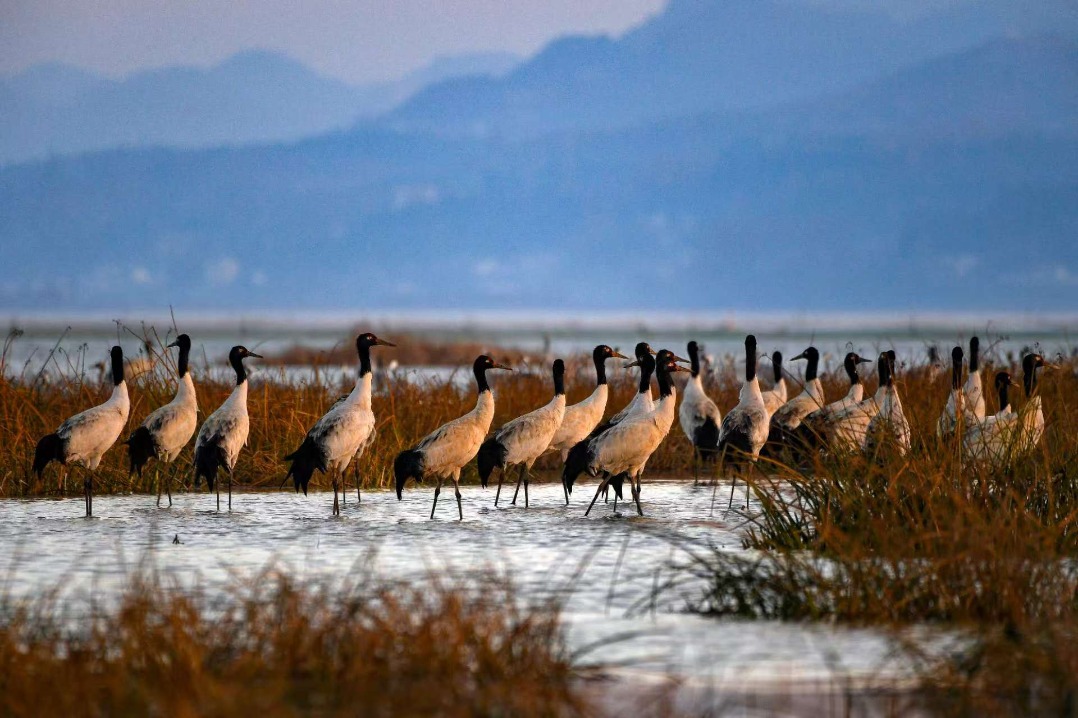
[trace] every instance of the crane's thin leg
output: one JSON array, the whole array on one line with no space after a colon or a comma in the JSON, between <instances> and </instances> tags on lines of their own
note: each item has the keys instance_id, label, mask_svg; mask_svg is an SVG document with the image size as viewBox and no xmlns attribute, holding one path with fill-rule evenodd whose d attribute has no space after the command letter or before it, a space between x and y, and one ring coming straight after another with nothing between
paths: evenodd
<instances>
[{"instance_id":1,"label":"crane's thin leg","mask_svg":"<svg viewBox=\"0 0 1078 718\"><path fill-rule=\"evenodd\" d=\"M694 482L694 486L699 485L699 452L695 445L693 448L693 460Z\"/></svg>"},{"instance_id":2,"label":"crane's thin leg","mask_svg":"<svg viewBox=\"0 0 1078 718\"><path fill-rule=\"evenodd\" d=\"M228 509L230 513L232 509L232 485L233 473L231 468L228 473Z\"/></svg>"},{"instance_id":3,"label":"crane's thin leg","mask_svg":"<svg viewBox=\"0 0 1078 718\"><path fill-rule=\"evenodd\" d=\"M498 506L499 498L503 483L505 471L503 466L502 468L499 468L499 477L497 489L496 493L495 506L496 507Z\"/></svg>"},{"instance_id":4,"label":"crane's thin leg","mask_svg":"<svg viewBox=\"0 0 1078 718\"><path fill-rule=\"evenodd\" d=\"M568 488L563 479L563 491L565 499L566 506L570 505L569 504L569 495Z\"/></svg>"},{"instance_id":5,"label":"crane's thin leg","mask_svg":"<svg viewBox=\"0 0 1078 718\"><path fill-rule=\"evenodd\" d=\"M217 511L220 512L220 482L215 480L215 486L217 506Z\"/></svg>"},{"instance_id":6,"label":"crane's thin leg","mask_svg":"<svg viewBox=\"0 0 1078 718\"><path fill-rule=\"evenodd\" d=\"M618 497L615 491L614 503L613 508L613 512L616 516L617 513Z\"/></svg>"},{"instance_id":7,"label":"crane's thin leg","mask_svg":"<svg viewBox=\"0 0 1078 718\"><path fill-rule=\"evenodd\" d=\"M520 490L521 485L525 480L525 474L526 470L525 465L521 464L520 471L516 487L511 505L516 505L516 501Z\"/></svg>"},{"instance_id":8,"label":"crane's thin leg","mask_svg":"<svg viewBox=\"0 0 1078 718\"><path fill-rule=\"evenodd\" d=\"M430 518L433 519L435 514L435 511L443 480L440 476L436 487L434 495L434 500L432 505L432 509Z\"/></svg>"},{"instance_id":9,"label":"crane's thin leg","mask_svg":"<svg viewBox=\"0 0 1078 718\"><path fill-rule=\"evenodd\" d=\"M174 464L171 471L170 471L166 480L166 491L168 502L169 507L172 507L173 503L171 493L171 485L174 475L177 471L178 465Z\"/></svg>"},{"instance_id":10,"label":"crane's thin leg","mask_svg":"<svg viewBox=\"0 0 1078 718\"><path fill-rule=\"evenodd\" d=\"M88 470L84 480L84 491L85 513L86 517L88 518L92 517L92 475Z\"/></svg>"},{"instance_id":11,"label":"crane's thin leg","mask_svg":"<svg viewBox=\"0 0 1078 718\"><path fill-rule=\"evenodd\" d=\"M585 516L589 515L591 510L600 494L607 486L610 478L604 478L597 489L595 496L593 498L591 503L586 511Z\"/></svg>"},{"instance_id":12,"label":"crane's thin leg","mask_svg":"<svg viewBox=\"0 0 1078 718\"><path fill-rule=\"evenodd\" d=\"M529 508L529 498L528 494L529 484L529 475L526 467L522 470L523 478L525 498L525 509Z\"/></svg>"},{"instance_id":13,"label":"crane's thin leg","mask_svg":"<svg viewBox=\"0 0 1078 718\"><path fill-rule=\"evenodd\" d=\"M156 504L157 507L160 507L162 491L162 483L161 483L159 466L155 466L155 482L157 491Z\"/></svg>"},{"instance_id":14,"label":"crane's thin leg","mask_svg":"<svg viewBox=\"0 0 1078 718\"><path fill-rule=\"evenodd\" d=\"M633 496L639 516L643 516L640 500L640 493L641 489L640 482L640 475L637 475L635 485L632 476L629 477Z\"/></svg>"},{"instance_id":15,"label":"crane's thin leg","mask_svg":"<svg viewBox=\"0 0 1078 718\"><path fill-rule=\"evenodd\" d=\"M361 483L358 459L354 459L354 475L356 484L357 494L357 503L361 503Z\"/></svg>"},{"instance_id":16,"label":"crane's thin leg","mask_svg":"<svg viewBox=\"0 0 1078 718\"><path fill-rule=\"evenodd\" d=\"M339 476L341 499L342 505L346 505L346 497L347 491L346 474L347 467L346 467L335 474Z\"/></svg>"},{"instance_id":17,"label":"crane's thin leg","mask_svg":"<svg viewBox=\"0 0 1078 718\"><path fill-rule=\"evenodd\" d=\"M462 499L459 487L459 469L452 478L454 484L456 501L458 506L459 520L463 522Z\"/></svg>"},{"instance_id":18,"label":"crane's thin leg","mask_svg":"<svg viewBox=\"0 0 1078 718\"><path fill-rule=\"evenodd\" d=\"M338 491L339 487L336 473L334 473L332 483L334 495L333 502L333 507L332 516L340 516L340 508L338 498Z\"/></svg>"}]
</instances>

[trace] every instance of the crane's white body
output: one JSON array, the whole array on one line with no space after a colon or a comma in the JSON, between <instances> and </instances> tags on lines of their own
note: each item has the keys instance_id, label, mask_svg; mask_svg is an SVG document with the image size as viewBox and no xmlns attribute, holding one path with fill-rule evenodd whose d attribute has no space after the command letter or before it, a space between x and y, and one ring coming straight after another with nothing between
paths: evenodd
<instances>
[{"instance_id":1,"label":"crane's white body","mask_svg":"<svg viewBox=\"0 0 1078 718\"><path fill-rule=\"evenodd\" d=\"M97 469L105 452L114 445L121 434L129 418L130 404L128 389L125 380L114 386L109 399L105 402L73 416L62 423L56 432L61 442L62 452L62 464L73 463L84 467L92 471Z\"/></svg>"},{"instance_id":2,"label":"crane's white body","mask_svg":"<svg viewBox=\"0 0 1078 718\"><path fill-rule=\"evenodd\" d=\"M608 385L604 383L597 386L584 401L565 407L562 420L550 441L549 449L560 452L562 463L566 460L570 449L589 435L601 421L606 409L609 393Z\"/></svg>"},{"instance_id":3,"label":"crane's white body","mask_svg":"<svg viewBox=\"0 0 1078 718\"><path fill-rule=\"evenodd\" d=\"M696 431L710 418L717 428L721 423L721 413L714 401L709 398L703 388L701 375L689 378L684 387L684 394L678 412L679 423L685 435L691 443L695 442Z\"/></svg>"},{"instance_id":4,"label":"crane's white body","mask_svg":"<svg viewBox=\"0 0 1078 718\"><path fill-rule=\"evenodd\" d=\"M204 421L198 433L195 448L196 454L211 447L219 447L225 468L230 472L234 469L240 453L247 442L250 425L247 408L248 382L245 378L233 390L225 402Z\"/></svg>"},{"instance_id":5,"label":"crane's white body","mask_svg":"<svg viewBox=\"0 0 1078 718\"><path fill-rule=\"evenodd\" d=\"M197 427L197 399L195 387L190 373L185 373L179 380L177 391L172 401L150 413L141 424L149 431L154 444L155 456L159 461L168 462L175 460L194 434Z\"/></svg>"},{"instance_id":6,"label":"crane's white body","mask_svg":"<svg viewBox=\"0 0 1078 718\"><path fill-rule=\"evenodd\" d=\"M566 399L564 394L557 394L547 405L509 421L495 432L494 439L505 448L506 452L505 465L524 464L529 470L537 459L546 451L562 423L566 410Z\"/></svg>"},{"instance_id":7,"label":"crane's white body","mask_svg":"<svg viewBox=\"0 0 1078 718\"><path fill-rule=\"evenodd\" d=\"M650 457L669 433L675 415L676 393L672 386L670 395L661 398L650 411L641 411L628 417L591 440L591 458L587 470L593 476L604 471L613 477L625 473L637 482Z\"/></svg>"},{"instance_id":8,"label":"crane's white body","mask_svg":"<svg viewBox=\"0 0 1078 718\"><path fill-rule=\"evenodd\" d=\"M806 382L802 391L795 397L779 407L771 416L771 422L778 426L787 430L796 429L809 414L824 407L825 402L822 384L817 377Z\"/></svg>"},{"instance_id":9,"label":"crane's white body","mask_svg":"<svg viewBox=\"0 0 1078 718\"><path fill-rule=\"evenodd\" d=\"M975 420L983 420L986 415L986 408L980 371L970 371L962 388L964 411Z\"/></svg>"},{"instance_id":10,"label":"crane's white body","mask_svg":"<svg viewBox=\"0 0 1078 718\"><path fill-rule=\"evenodd\" d=\"M743 435L746 439L750 454L753 460L757 458L769 435L769 418L757 377L744 382L740 388L738 404L722 419L719 434L719 446L731 440L735 434Z\"/></svg>"},{"instance_id":11,"label":"crane's white body","mask_svg":"<svg viewBox=\"0 0 1078 718\"><path fill-rule=\"evenodd\" d=\"M901 456L907 454L911 448L911 434L909 424L905 416L897 387L892 384L881 387L877 394L878 412L870 420L867 427L866 444L866 450L872 451L878 442L893 443Z\"/></svg>"},{"instance_id":12,"label":"crane's white body","mask_svg":"<svg viewBox=\"0 0 1078 718\"><path fill-rule=\"evenodd\" d=\"M376 436L375 418L372 408L372 373L367 372L358 378L353 390L343 399L335 403L314 425L307 434L317 445L325 458L327 471L343 473L354 458L359 458Z\"/></svg>"},{"instance_id":13,"label":"crane's white body","mask_svg":"<svg viewBox=\"0 0 1078 718\"><path fill-rule=\"evenodd\" d=\"M461 468L475 457L489 430L495 411L494 398L489 389L479 393L476 404L472 411L440 427L420 441L415 450L423 454L425 475L458 481Z\"/></svg>"}]
</instances>

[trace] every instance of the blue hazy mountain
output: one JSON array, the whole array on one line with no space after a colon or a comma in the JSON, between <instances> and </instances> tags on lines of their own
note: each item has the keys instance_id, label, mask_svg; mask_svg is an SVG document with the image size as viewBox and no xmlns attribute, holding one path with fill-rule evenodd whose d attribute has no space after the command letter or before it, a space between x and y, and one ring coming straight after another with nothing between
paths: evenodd
<instances>
[{"instance_id":1,"label":"blue hazy mountain","mask_svg":"<svg viewBox=\"0 0 1078 718\"><path fill-rule=\"evenodd\" d=\"M1078 44L1072 36L1011 33L978 15L978 24L956 48L839 85L823 83L813 95L791 90L773 100L696 108L690 96L680 111L628 122L618 114L599 126L558 126L541 131L446 131L446 126L402 129L397 115L298 143L195 150L122 150L0 169L0 265L0 305L11 307L319 307L834 308L1075 309L1078 266ZM447 121L466 103L452 90L476 82L451 80L421 94L444 93ZM506 76L539 75L551 64L551 47ZM558 107L563 73L555 62L545 91ZM698 5L675 2L667 12L687 12ZM533 104L551 118L540 94ZM631 38L602 42L608 49Z\"/></svg>"},{"instance_id":2,"label":"blue hazy mountain","mask_svg":"<svg viewBox=\"0 0 1078 718\"><path fill-rule=\"evenodd\" d=\"M173 67L137 73L122 80L113 80L67 66L54 64L40 65L0 82L0 161L21 161L32 158L118 147L160 146L199 147L293 140L352 125L358 119L385 113L423 87L462 74L482 76L502 74L520 60L504 52L441 58L395 82L353 86L318 74L286 56L265 50L239 53L210 68Z\"/></svg>"},{"instance_id":3,"label":"blue hazy mountain","mask_svg":"<svg viewBox=\"0 0 1078 718\"><path fill-rule=\"evenodd\" d=\"M969 49L996 38L1052 34L1078 39L1078 14L1068 0L1042 0L1034 5L1006 0L972 0L943 4L937 10L905 19L887 11L889 3L839 4L823 0L672 0L665 12L617 40L604 37L571 37L551 44L535 58L500 78L467 77L429 87L392 112L392 126L409 131L427 131L453 135L528 137L552 131L605 129L704 112L768 109L851 89L873 79L925 60Z\"/></svg>"}]
</instances>

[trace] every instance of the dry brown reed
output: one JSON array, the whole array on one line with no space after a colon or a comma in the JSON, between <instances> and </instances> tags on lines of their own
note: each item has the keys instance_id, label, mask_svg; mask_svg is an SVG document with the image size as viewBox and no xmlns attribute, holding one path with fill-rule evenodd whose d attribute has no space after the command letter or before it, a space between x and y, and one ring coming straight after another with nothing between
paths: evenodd
<instances>
[{"instance_id":1,"label":"dry brown reed","mask_svg":"<svg viewBox=\"0 0 1078 718\"><path fill-rule=\"evenodd\" d=\"M0 607L0 714L8 716L298 716L302 715L443 716L569 716L590 714L562 637L557 604L522 606L509 583L496 576L421 581L413 584L299 584L283 573L270 571L250 581L237 581L223 594L168 587L150 574L133 580L116 602L77 610L56 595L21 601L8 598Z\"/></svg>"}]
</instances>

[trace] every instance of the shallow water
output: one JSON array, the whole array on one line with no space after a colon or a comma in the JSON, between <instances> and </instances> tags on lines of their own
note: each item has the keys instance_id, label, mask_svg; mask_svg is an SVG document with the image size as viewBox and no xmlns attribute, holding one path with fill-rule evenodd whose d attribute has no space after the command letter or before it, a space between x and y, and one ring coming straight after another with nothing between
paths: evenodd
<instances>
[{"instance_id":1,"label":"shallow water","mask_svg":"<svg viewBox=\"0 0 1078 718\"><path fill-rule=\"evenodd\" d=\"M695 487L689 482L644 481L642 518L624 501L616 512L600 498L588 519L583 514L596 488L593 481L579 485L567 508L559 484L532 485L529 508L508 506L512 493L503 488L501 508L494 508L494 489L463 488L464 522L458 521L452 489L442 491L435 520L429 520L433 487L408 488L401 503L388 491L365 492L357 505L354 488L338 519L330 516L331 493L235 493L232 512L217 513L212 495L176 493L172 508L156 508L152 496L101 496L94 499L95 519L82 519L82 499L7 500L0 504L0 544L8 566L7 590L22 596L61 584L75 597L113 595L142 559L182 585L198 585L211 591L227 582L230 574L252 575L274 562L303 578L338 576L369 569L394 579L421 578L442 570L464 571L492 567L508 575L524 598L540 598L572 586L564 614L574 649L629 631L635 636L601 645L586 660L627 666L622 670L642 680L672 673L709 687L775 685L884 676L899 680L907 671L890 660L891 643L879 632L776 622L706 619L684 613L678 600L665 601L648 610L646 598L679 553L667 536L672 532L733 551L742 551L737 512L723 519L730 488Z\"/></svg>"}]
</instances>

